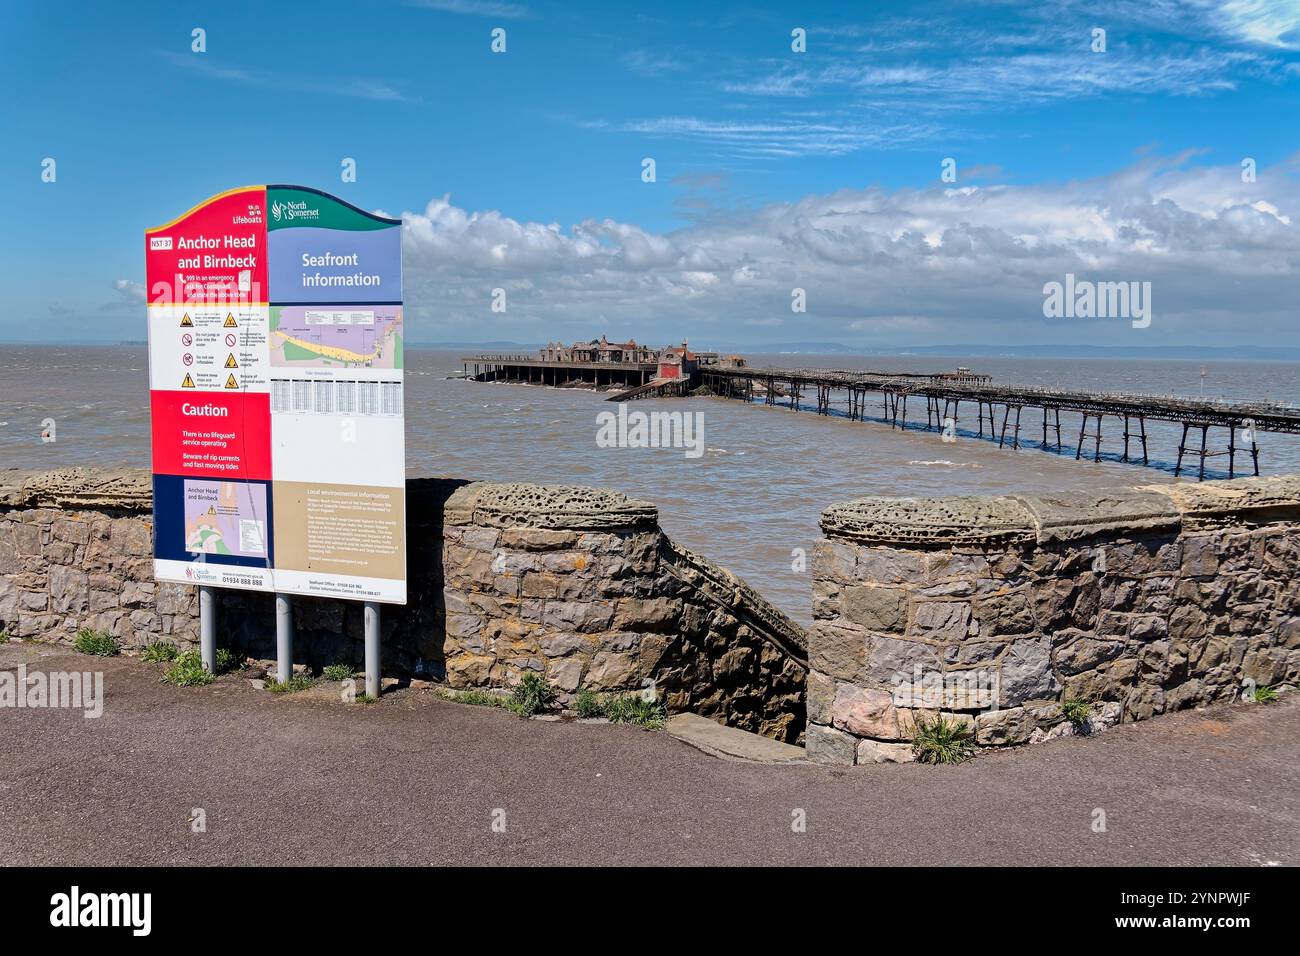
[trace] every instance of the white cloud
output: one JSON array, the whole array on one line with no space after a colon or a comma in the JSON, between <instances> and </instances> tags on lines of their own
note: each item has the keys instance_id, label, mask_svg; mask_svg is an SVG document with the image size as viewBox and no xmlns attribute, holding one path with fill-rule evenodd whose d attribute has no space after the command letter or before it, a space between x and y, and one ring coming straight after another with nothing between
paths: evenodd
<instances>
[{"instance_id":1,"label":"white cloud","mask_svg":"<svg viewBox=\"0 0 1300 956\"><path fill-rule=\"evenodd\" d=\"M411 0L410 5L451 14L485 17L495 17L509 19L518 19L529 18L531 14L527 6L502 0Z\"/></svg>"},{"instance_id":2,"label":"white cloud","mask_svg":"<svg viewBox=\"0 0 1300 956\"><path fill-rule=\"evenodd\" d=\"M1227 32L1244 41L1266 47L1290 50L1300 49L1300 0L1230 0L1218 7L1217 18Z\"/></svg>"},{"instance_id":3,"label":"white cloud","mask_svg":"<svg viewBox=\"0 0 1300 956\"><path fill-rule=\"evenodd\" d=\"M1179 336L1218 337L1219 343L1297 341L1293 304L1300 297L1299 156L1288 164L1260 169L1257 183L1241 183L1239 166L1197 167L1186 156L1149 158L1105 177L1056 185L844 191L722 215L673 232L657 233L610 219L586 220L570 227L514 220L496 211L472 213L453 206L449 196L433 200L423 212L405 214L407 295L416 340L488 335L495 318L487 309L490 288L509 280L529 283L509 296L510 322L540 321L550 338L579 335L603 317L641 339L736 335L748 325L772 325L773 315L785 316L783 336L890 344L1005 341L1098 341L1109 336L1132 344L1179 344ZM1139 342L1126 325L1063 325L1042 318L1042 285L1069 272L1102 280L1153 281L1156 317ZM807 290L808 313L788 315L794 287ZM1239 317L1230 327L1221 320L1226 313Z\"/></svg>"},{"instance_id":4,"label":"white cloud","mask_svg":"<svg viewBox=\"0 0 1300 956\"><path fill-rule=\"evenodd\" d=\"M144 284L132 280L118 278L112 284L113 288L126 300L133 304L143 304L146 298Z\"/></svg>"},{"instance_id":5,"label":"white cloud","mask_svg":"<svg viewBox=\"0 0 1300 956\"><path fill-rule=\"evenodd\" d=\"M227 64L209 58L210 54L181 54L174 51L159 51L159 55L178 67L209 78L247 86L379 101L399 102L409 100L396 85L380 79L344 75L320 76L295 75L278 70L266 70Z\"/></svg>"}]
</instances>

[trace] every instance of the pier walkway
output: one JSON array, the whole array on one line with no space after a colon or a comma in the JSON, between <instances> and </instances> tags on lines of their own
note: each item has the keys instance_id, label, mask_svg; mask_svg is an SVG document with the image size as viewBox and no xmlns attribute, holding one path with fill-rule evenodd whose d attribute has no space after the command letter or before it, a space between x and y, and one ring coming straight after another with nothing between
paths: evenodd
<instances>
[{"instance_id":1,"label":"pier walkway","mask_svg":"<svg viewBox=\"0 0 1300 956\"><path fill-rule=\"evenodd\" d=\"M994 384L988 376L958 373L904 374L854 370L708 367L701 370L702 382L717 395L754 402L760 396L767 405L785 404L798 411L803 394L815 394L817 414L841 413L853 421L867 418L868 396L879 396L884 415L878 417L894 428L920 427L955 434L962 403L976 407L978 436L996 439L1000 447L1020 448L1023 428L1034 427L1021 419L1027 411L1041 414L1041 447L1062 451L1062 411L1081 416L1075 459L1083 457L1085 444L1091 440L1094 461L1101 458L1103 422L1108 418L1123 422L1121 461L1150 463L1146 422L1170 422L1183 427L1174 474L1182 474L1187 455L1199 460L1198 477L1204 479L1207 459L1226 455L1229 478L1237 475L1237 455L1248 455L1254 475L1259 475L1258 432L1300 434L1300 407L1276 403L1234 403L1155 395L1084 391ZM924 400L927 418L924 426L908 421L908 398L916 409ZM1208 441L1211 428L1226 432L1226 445L1214 449ZM1199 447L1188 440L1199 429Z\"/></svg>"}]
</instances>

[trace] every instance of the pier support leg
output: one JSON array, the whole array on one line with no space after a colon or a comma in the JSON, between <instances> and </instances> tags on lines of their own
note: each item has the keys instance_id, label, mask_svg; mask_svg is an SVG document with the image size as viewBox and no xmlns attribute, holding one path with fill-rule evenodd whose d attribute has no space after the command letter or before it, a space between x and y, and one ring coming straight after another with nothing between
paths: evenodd
<instances>
[{"instance_id":1,"label":"pier support leg","mask_svg":"<svg viewBox=\"0 0 1300 956\"><path fill-rule=\"evenodd\" d=\"M1143 462L1144 466L1149 464L1147 441L1145 426L1145 417L1139 417L1140 431L1140 435L1142 446Z\"/></svg>"},{"instance_id":2,"label":"pier support leg","mask_svg":"<svg viewBox=\"0 0 1300 956\"><path fill-rule=\"evenodd\" d=\"M1202 425L1202 434L1200 446L1200 461L1198 475L1198 481L1203 481L1204 479L1206 452L1208 425Z\"/></svg>"},{"instance_id":3,"label":"pier support leg","mask_svg":"<svg viewBox=\"0 0 1300 956\"><path fill-rule=\"evenodd\" d=\"M364 602L364 647L365 669L365 692L370 698L379 699L381 686L380 615L380 604L373 602Z\"/></svg>"},{"instance_id":4,"label":"pier support leg","mask_svg":"<svg viewBox=\"0 0 1300 956\"><path fill-rule=\"evenodd\" d=\"M1228 447L1229 463L1229 478L1235 477L1235 456L1236 452L1235 437L1236 430L1235 425L1229 425L1229 443Z\"/></svg>"},{"instance_id":5,"label":"pier support leg","mask_svg":"<svg viewBox=\"0 0 1300 956\"><path fill-rule=\"evenodd\" d=\"M1083 416L1076 451L1076 460L1080 460L1082 449L1082 442L1085 436L1087 423L1089 418L1089 414L1085 412Z\"/></svg>"},{"instance_id":6,"label":"pier support leg","mask_svg":"<svg viewBox=\"0 0 1300 956\"><path fill-rule=\"evenodd\" d=\"M1185 451L1187 434L1190 426L1188 423L1183 423L1183 430L1178 449L1178 455L1175 470L1175 477L1179 476L1181 471L1181 467Z\"/></svg>"},{"instance_id":7,"label":"pier support leg","mask_svg":"<svg viewBox=\"0 0 1300 956\"><path fill-rule=\"evenodd\" d=\"M208 672L215 673L216 629L215 625L216 605L216 588L201 586L199 590L200 620L200 648L202 664Z\"/></svg>"},{"instance_id":8,"label":"pier support leg","mask_svg":"<svg viewBox=\"0 0 1300 956\"><path fill-rule=\"evenodd\" d=\"M1004 408L1004 415L999 438L999 448L1003 448L1009 417L1010 409L1010 405L1006 405Z\"/></svg>"},{"instance_id":9,"label":"pier support leg","mask_svg":"<svg viewBox=\"0 0 1300 956\"><path fill-rule=\"evenodd\" d=\"M1124 415L1124 448L1121 460L1126 463L1129 461L1130 425L1130 420L1128 415Z\"/></svg>"}]
</instances>

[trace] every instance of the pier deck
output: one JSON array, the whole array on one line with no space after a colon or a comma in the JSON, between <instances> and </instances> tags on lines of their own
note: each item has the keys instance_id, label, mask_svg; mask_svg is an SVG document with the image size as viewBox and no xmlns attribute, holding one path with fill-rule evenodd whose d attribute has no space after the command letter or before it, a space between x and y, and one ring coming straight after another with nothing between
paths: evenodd
<instances>
[{"instance_id":1,"label":"pier deck","mask_svg":"<svg viewBox=\"0 0 1300 956\"><path fill-rule=\"evenodd\" d=\"M1123 462L1137 461L1139 448L1141 464L1150 464L1146 422L1159 421L1182 425L1175 475L1182 474L1185 455L1199 458L1198 477L1204 479L1207 458L1227 456L1229 477L1237 475L1237 454L1249 454L1253 473L1259 475L1259 451L1256 437L1259 432L1300 434L1300 407L1275 403L1233 403L1189 399L1175 396L1101 392L994 384L989 377L954 373L927 375L827 369L739 368L703 368L703 383L720 396L754 401L761 391L766 405L777 405L783 389L791 409L799 410L801 394L816 392L817 414L829 415L833 406L842 406L848 419L865 420L869 394L879 394L883 403L883 418L893 428L908 429L907 402L925 400L927 416L925 428L955 434L961 403L976 404L979 436L997 439L999 446L1021 447L1022 414L1027 408L1041 411L1041 447L1062 451L1061 411L1078 414L1081 420L1075 458L1081 458L1086 440L1093 441L1093 460L1101 460L1102 424L1107 417L1123 421ZM1226 447L1209 447L1210 428L1226 430ZM1200 430L1199 447L1187 444L1193 429Z\"/></svg>"}]
</instances>

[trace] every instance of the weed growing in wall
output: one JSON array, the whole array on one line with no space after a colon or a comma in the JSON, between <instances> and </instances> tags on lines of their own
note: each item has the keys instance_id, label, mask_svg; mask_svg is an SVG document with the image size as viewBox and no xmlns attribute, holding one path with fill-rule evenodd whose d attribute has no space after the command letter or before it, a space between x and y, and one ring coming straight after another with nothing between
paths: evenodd
<instances>
[{"instance_id":1,"label":"weed growing in wall","mask_svg":"<svg viewBox=\"0 0 1300 956\"><path fill-rule=\"evenodd\" d=\"M115 638L102 632L87 628L79 630L74 641L74 648L81 653L96 656L116 656L120 651L120 646Z\"/></svg>"}]
</instances>

